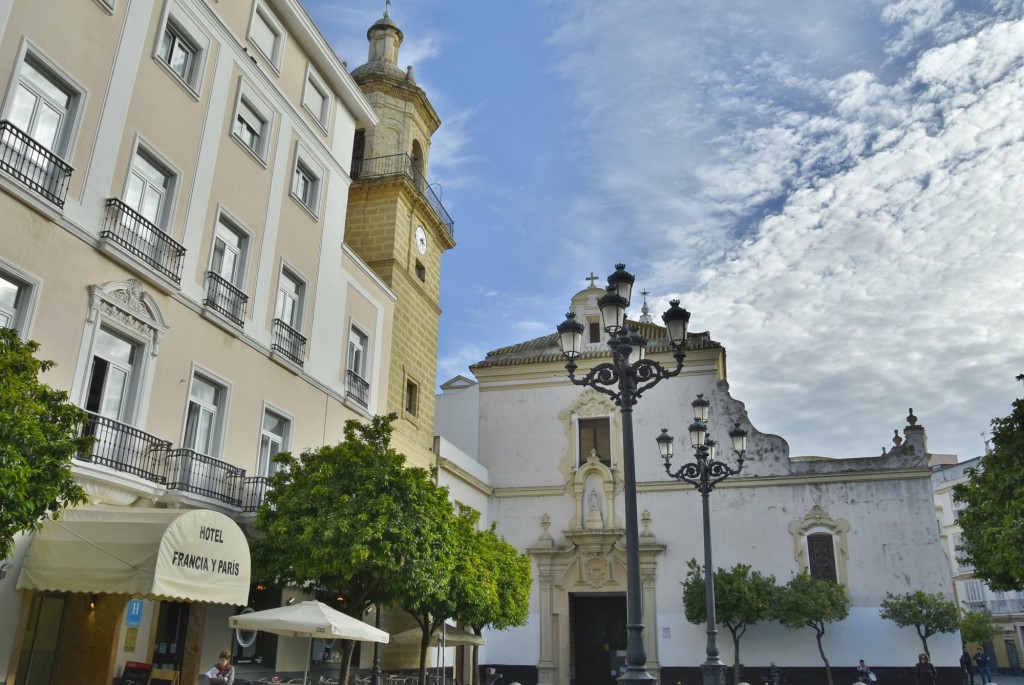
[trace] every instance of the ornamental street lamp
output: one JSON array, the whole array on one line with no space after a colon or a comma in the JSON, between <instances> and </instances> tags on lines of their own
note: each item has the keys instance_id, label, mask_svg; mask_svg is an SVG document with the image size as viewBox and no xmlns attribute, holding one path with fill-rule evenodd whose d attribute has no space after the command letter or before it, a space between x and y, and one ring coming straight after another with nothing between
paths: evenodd
<instances>
[{"instance_id":1,"label":"ornamental street lamp","mask_svg":"<svg viewBox=\"0 0 1024 685\"><path fill-rule=\"evenodd\" d=\"M664 428L656 439L660 453L665 461L665 469L669 476L693 485L702 494L703 514L704 567L705 579L707 631L706 661L702 667L703 685L725 685L726 668L719 658L716 624L714 578L713 573L709 503L709 495L717 483L741 472L745 458L747 432L739 427L737 422L729 432L733 447L738 456L737 468L731 468L723 462L715 460L715 441L707 437L708 413L710 402L700 393L692 404L695 419L688 429L692 446L695 452L695 462L687 462L673 472L671 466L674 439Z\"/></svg>"},{"instance_id":2,"label":"ornamental street lamp","mask_svg":"<svg viewBox=\"0 0 1024 685\"><path fill-rule=\"evenodd\" d=\"M685 357L686 331L690 314L679 306L679 300L672 300L663 317L675 361L675 368L669 369L644 356L647 344L635 326L627 331L626 314L635 277L625 270L625 264L617 264L615 272L608 277L607 293L598 300L603 327L610 337L608 343L613 361L596 364L581 378L576 378L577 361L581 355L584 327L571 311L557 328L561 351L567 360L566 367L569 379L576 385L589 387L613 398L622 415L623 462L625 502L627 575L627 643L625 672L618 680L624 683L653 683L656 679L647 672L643 635L639 558L639 546L634 459L632 409L643 392L665 379L680 375Z\"/></svg>"}]
</instances>

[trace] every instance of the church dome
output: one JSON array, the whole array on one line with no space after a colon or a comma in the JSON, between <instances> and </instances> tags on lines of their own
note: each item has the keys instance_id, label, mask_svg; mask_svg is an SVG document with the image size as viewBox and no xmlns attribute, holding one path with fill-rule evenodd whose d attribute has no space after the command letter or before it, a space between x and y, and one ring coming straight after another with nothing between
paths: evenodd
<instances>
[{"instance_id":1,"label":"church dome","mask_svg":"<svg viewBox=\"0 0 1024 685\"><path fill-rule=\"evenodd\" d=\"M399 47L404 39L404 34L390 16L386 10L383 17L377 20L367 31L367 37L369 41L369 50L368 59L366 63L355 68L351 73L354 78L376 76L388 76L407 81L412 81L411 70L407 72L397 65Z\"/></svg>"}]
</instances>

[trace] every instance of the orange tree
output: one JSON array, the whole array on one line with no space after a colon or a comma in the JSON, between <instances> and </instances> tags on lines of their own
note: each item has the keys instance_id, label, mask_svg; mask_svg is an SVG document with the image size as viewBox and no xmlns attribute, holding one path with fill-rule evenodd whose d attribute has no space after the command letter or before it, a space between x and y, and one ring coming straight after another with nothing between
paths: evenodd
<instances>
[{"instance_id":1,"label":"orange tree","mask_svg":"<svg viewBox=\"0 0 1024 685\"><path fill-rule=\"evenodd\" d=\"M303 452L299 457L283 452L274 458L280 469L269 479L268 493L257 514L256 527L264 534L252 542L254 576L273 584L309 587L322 597L344 597L338 608L359 619L371 605L383 608L397 605L407 597L435 597L446 593L453 572L455 555L451 532L454 514L445 489L436 487L427 469L405 467L405 457L390 447L391 419L377 416L367 425L354 420L346 422L343 442ZM355 643L344 641L340 682L346 682Z\"/></svg>"},{"instance_id":2,"label":"orange tree","mask_svg":"<svg viewBox=\"0 0 1024 685\"><path fill-rule=\"evenodd\" d=\"M13 550L14 538L20 532L38 529L44 520L57 517L63 508L84 502L85 494L75 482L71 469L71 459L77 452L88 454L93 441L91 437L79 436L80 428L86 419L86 413L70 403L66 392L56 390L39 380L39 375L52 367L55 363L35 358L39 345L33 341L22 341L14 330L0 327L0 460L0 559L8 557Z\"/></svg>"}]
</instances>

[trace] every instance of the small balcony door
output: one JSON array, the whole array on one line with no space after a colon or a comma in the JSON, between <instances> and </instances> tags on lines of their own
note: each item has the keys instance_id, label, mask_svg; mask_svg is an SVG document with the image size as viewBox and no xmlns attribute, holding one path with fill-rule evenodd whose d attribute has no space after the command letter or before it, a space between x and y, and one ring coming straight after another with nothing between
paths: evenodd
<instances>
[{"instance_id":1,"label":"small balcony door","mask_svg":"<svg viewBox=\"0 0 1024 685\"><path fill-rule=\"evenodd\" d=\"M94 343L92 364L85 409L112 420L129 424L133 408L134 370L138 346L100 327Z\"/></svg>"}]
</instances>

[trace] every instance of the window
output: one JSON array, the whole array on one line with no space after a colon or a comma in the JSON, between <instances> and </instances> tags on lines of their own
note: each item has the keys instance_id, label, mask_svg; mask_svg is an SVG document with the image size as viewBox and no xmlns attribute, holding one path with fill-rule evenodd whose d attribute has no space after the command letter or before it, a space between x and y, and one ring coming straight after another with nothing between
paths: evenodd
<instances>
[{"instance_id":1,"label":"window","mask_svg":"<svg viewBox=\"0 0 1024 685\"><path fill-rule=\"evenodd\" d=\"M279 353L292 363L302 366L304 362L306 339L301 333L305 285L298 276L286 268L281 271L275 307L273 330L272 355Z\"/></svg>"},{"instance_id":2,"label":"window","mask_svg":"<svg viewBox=\"0 0 1024 685\"><path fill-rule=\"evenodd\" d=\"M257 468L258 476L270 476L277 472L278 465L273 462L273 457L280 452L287 450L287 441L290 431L290 421L274 412L265 409L263 417Z\"/></svg>"},{"instance_id":3,"label":"window","mask_svg":"<svg viewBox=\"0 0 1024 685\"><path fill-rule=\"evenodd\" d=\"M211 254L210 267L207 276L207 292L204 305L224 316L238 326L243 326L248 298L243 289L249 239L247 235L230 223L225 216L221 216L215 230Z\"/></svg>"},{"instance_id":4,"label":"window","mask_svg":"<svg viewBox=\"0 0 1024 685\"><path fill-rule=\"evenodd\" d=\"M138 148L133 159L125 192L125 203L150 223L157 227L166 229L167 217L170 208L169 195L172 188L172 174L143 149Z\"/></svg>"},{"instance_id":5,"label":"window","mask_svg":"<svg viewBox=\"0 0 1024 685\"><path fill-rule=\"evenodd\" d=\"M302 320L302 312L305 284L287 269L283 269L281 273L280 278L274 318L283 322L292 328L297 330L301 328Z\"/></svg>"},{"instance_id":6,"label":"window","mask_svg":"<svg viewBox=\"0 0 1024 685\"><path fill-rule=\"evenodd\" d=\"M353 324L350 328L346 362L345 386L346 396L354 400L363 407L368 407L369 399L369 384L366 379L367 371L368 344L369 340L368 336Z\"/></svg>"},{"instance_id":7,"label":"window","mask_svg":"<svg viewBox=\"0 0 1024 685\"><path fill-rule=\"evenodd\" d=\"M38 281L32 278L27 274L0 261L0 328L9 328L17 331L24 337L28 331L35 298L35 291L38 286Z\"/></svg>"},{"instance_id":8,"label":"window","mask_svg":"<svg viewBox=\"0 0 1024 685\"><path fill-rule=\"evenodd\" d=\"M610 432L610 423L607 417L579 419L579 465L585 464L591 455L592 451L596 451L600 461L607 466L611 467Z\"/></svg>"},{"instance_id":9,"label":"window","mask_svg":"<svg viewBox=\"0 0 1024 685\"><path fill-rule=\"evenodd\" d=\"M78 405L108 420L99 422L107 426L113 421L133 426L137 417L147 414L153 378L161 340L167 329L163 316L153 297L134 278L90 286L90 305L85 319L89 322L83 331L71 394ZM112 452L109 457L116 460L135 459L131 454L141 443L117 427L112 427L105 437L98 436L93 455L103 454L103 449L120 450L116 456Z\"/></svg>"},{"instance_id":10,"label":"window","mask_svg":"<svg viewBox=\"0 0 1024 685\"><path fill-rule=\"evenodd\" d=\"M19 307L23 298L23 286L20 284L6 278L4 274L0 273L0 327L5 328L15 329L17 323Z\"/></svg>"},{"instance_id":11,"label":"window","mask_svg":"<svg viewBox=\"0 0 1024 685\"><path fill-rule=\"evenodd\" d=\"M366 360L368 340L368 336L361 331L357 327L353 326L350 331L346 369L355 374L361 378L365 378L366 374Z\"/></svg>"},{"instance_id":12,"label":"window","mask_svg":"<svg viewBox=\"0 0 1024 685\"><path fill-rule=\"evenodd\" d=\"M971 602L985 602L984 590L980 581L974 580L964 582L966 601Z\"/></svg>"},{"instance_id":13,"label":"window","mask_svg":"<svg viewBox=\"0 0 1024 685\"><path fill-rule=\"evenodd\" d=\"M169 19L166 24L158 50L158 55L168 67L190 87L195 87L199 52L198 47L173 20Z\"/></svg>"},{"instance_id":14,"label":"window","mask_svg":"<svg viewBox=\"0 0 1024 685\"><path fill-rule=\"evenodd\" d=\"M807 554L810 577L837 582L837 573L833 540L833 536L829 533L814 533L807 536Z\"/></svg>"},{"instance_id":15,"label":"window","mask_svg":"<svg viewBox=\"0 0 1024 685\"><path fill-rule=\"evenodd\" d=\"M426 272L425 267L418 259L415 264L415 270L417 278L422 282L425 282L426 278Z\"/></svg>"},{"instance_id":16,"label":"window","mask_svg":"<svg viewBox=\"0 0 1024 685\"><path fill-rule=\"evenodd\" d=\"M588 324L588 341L591 343L599 343L601 340L600 324L596 321L590 321Z\"/></svg>"},{"instance_id":17,"label":"window","mask_svg":"<svg viewBox=\"0 0 1024 685\"><path fill-rule=\"evenodd\" d=\"M213 251L211 265L211 270L228 283L237 287L243 282L243 272L247 240L245 235L233 227L222 217L219 221L215 230Z\"/></svg>"},{"instance_id":18,"label":"window","mask_svg":"<svg viewBox=\"0 0 1024 685\"><path fill-rule=\"evenodd\" d=\"M26 55L18 75L17 83L4 118L45 148L59 155L66 155L70 145L71 131L79 97L77 92L66 81L31 55Z\"/></svg>"},{"instance_id":19,"label":"window","mask_svg":"<svg viewBox=\"0 0 1024 685\"><path fill-rule=\"evenodd\" d=\"M83 98L83 90L58 70L56 66L38 54L27 52L22 59L7 97L0 120L0 168L9 173L30 189L61 208L64 204L72 169L63 158L69 157Z\"/></svg>"},{"instance_id":20,"label":"window","mask_svg":"<svg viewBox=\"0 0 1024 685\"><path fill-rule=\"evenodd\" d=\"M411 416L416 416L418 409L418 385L414 382L410 380L407 380L405 398L405 412Z\"/></svg>"},{"instance_id":21,"label":"window","mask_svg":"<svg viewBox=\"0 0 1024 685\"><path fill-rule=\"evenodd\" d=\"M319 194L319 190L320 180L307 166L304 162L298 159L295 169L295 174L293 182L292 194L302 205L315 214L317 210Z\"/></svg>"},{"instance_id":22,"label":"window","mask_svg":"<svg viewBox=\"0 0 1024 685\"><path fill-rule=\"evenodd\" d=\"M322 128L327 129L331 101L330 92L324 83L311 68L307 66L307 76L303 94L302 105L314 118Z\"/></svg>"},{"instance_id":23,"label":"window","mask_svg":"<svg viewBox=\"0 0 1024 685\"><path fill-rule=\"evenodd\" d=\"M123 423L130 423L133 415L135 392L137 385L137 376L136 367L139 356L137 344L106 328L100 328L94 340L92 361L86 396L85 409L106 418Z\"/></svg>"},{"instance_id":24,"label":"window","mask_svg":"<svg viewBox=\"0 0 1024 685\"><path fill-rule=\"evenodd\" d=\"M267 120L259 115L247 99L243 98L239 100L234 126L232 130L237 139L260 158L264 159L265 141L267 126Z\"/></svg>"},{"instance_id":25,"label":"window","mask_svg":"<svg viewBox=\"0 0 1024 685\"><path fill-rule=\"evenodd\" d=\"M250 28L249 40L275 70L279 70L284 33L282 28L268 8L261 3L257 1Z\"/></svg>"},{"instance_id":26,"label":"window","mask_svg":"<svg viewBox=\"0 0 1024 685\"><path fill-rule=\"evenodd\" d=\"M183 446L203 455L212 456L218 450L227 390L210 379L194 373L190 385Z\"/></svg>"},{"instance_id":27,"label":"window","mask_svg":"<svg viewBox=\"0 0 1024 685\"><path fill-rule=\"evenodd\" d=\"M793 520L787 525L792 538L795 559L801 572L806 572L813 577L831 580L848 587L847 561L849 557L848 534L850 530L850 523L845 518L834 519L819 505L814 505L802 520Z\"/></svg>"}]
</instances>

